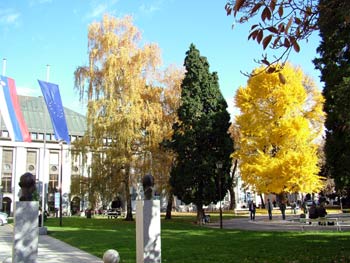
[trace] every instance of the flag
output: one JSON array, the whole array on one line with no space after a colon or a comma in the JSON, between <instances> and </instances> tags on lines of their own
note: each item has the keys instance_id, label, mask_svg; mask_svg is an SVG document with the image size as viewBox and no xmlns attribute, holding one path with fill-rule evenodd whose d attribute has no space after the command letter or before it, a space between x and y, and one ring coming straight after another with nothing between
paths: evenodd
<instances>
[{"instance_id":1,"label":"flag","mask_svg":"<svg viewBox=\"0 0 350 263\"><path fill-rule=\"evenodd\" d=\"M12 141L31 142L31 138L26 124L20 107L17 95L15 83L13 79L0 75L0 111L4 120L7 129L9 133L10 137Z\"/></svg>"},{"instance_id":2,"label":"flag","mask_svg":"<svg viewBox=\"0 0 350 263\"><path fill-rule=\"evenodd\" d=\"M51 121L53 127L56 140L62 140L67 142L67 144L70 144L70 139L69 135L66 121L65 117L58 85L44 81L38 80L40 86L45 100L50 117Z\"/></svg>"}]
</instances>

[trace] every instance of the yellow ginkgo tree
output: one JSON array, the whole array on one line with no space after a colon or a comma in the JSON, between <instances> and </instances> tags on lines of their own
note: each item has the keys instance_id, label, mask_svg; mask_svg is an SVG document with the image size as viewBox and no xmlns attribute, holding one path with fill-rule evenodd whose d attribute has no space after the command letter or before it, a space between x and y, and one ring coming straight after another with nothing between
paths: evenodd
<instances>
[{"instance_id":1,"label":"yellow ginkgo tree","mask_svg":"<svg viewBox=\"0 0 350 263\"><path fill-rule=\"evenodd\" d=\"M239 129L240 136L237 149L233 156L239 159L242 178L248 185L258 192L279 194L287 192L291 193L298 192L304 193L315 192L322 188L322 178L318 175L319 171L318 163L319 159L317 152L321 138L324 120L323 105L324 99L312 80L303 74L302 70L287 64L281 71L274 73L265 73L253 74L264 70L260 68L256 69L249 80L246 87L240 87L235 96L235 104L241 110L235 121Z\"/></svg>"}]
</instances>

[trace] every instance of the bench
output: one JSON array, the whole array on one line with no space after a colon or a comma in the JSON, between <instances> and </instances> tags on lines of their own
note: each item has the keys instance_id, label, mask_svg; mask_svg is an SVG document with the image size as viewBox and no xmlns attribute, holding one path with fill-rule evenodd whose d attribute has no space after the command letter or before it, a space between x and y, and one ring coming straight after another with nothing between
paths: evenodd
<instances>
[{"instance_id":1,"label":"bench","mask_svg":"<svg viewBox=\"0 0 350 263\"><path fill-rule=\"evenodd\" d=\"M244 214L245 214L249 213L249 209L247 208L238 208L234 209L234 211L235 215Z\"/></svg>"},{"instance_id":2,"label":"bench","mask_svg":"<svg viewBox=\"0 0 350 263\"><path fill-rule=\"evenodd\" d=\"M305 229L305 227L313 226L322 227L326 227L335 228L339 231L341 231L340 227L339 229L338 218L323 217L321 218L312 219L308 218L300 218L299 220L301 227L302 231L306 230Z\"/></svg>"},{"instance_id":3,"label":"bench","mask_svg":"<svg viewBox=\"0 0 350 263\"><path fill-rule=\"evenodd\" d=\"M121 216L121 211L117 209L109 209L111 210L107 210L106 213L108 219L113 218L119 218L117 217Z\"/></svg>"},{"instance_id":4,"label":"bench","mask_svg":"<svg viewBox=\"0 0 350 263\"><path fill-rule=\"evenodd\" d=\"M350 217L338 217L337 226L338 224L338 230L341 231L342 231L342 227L350 227Z\"/></svg>"}]
</instances>

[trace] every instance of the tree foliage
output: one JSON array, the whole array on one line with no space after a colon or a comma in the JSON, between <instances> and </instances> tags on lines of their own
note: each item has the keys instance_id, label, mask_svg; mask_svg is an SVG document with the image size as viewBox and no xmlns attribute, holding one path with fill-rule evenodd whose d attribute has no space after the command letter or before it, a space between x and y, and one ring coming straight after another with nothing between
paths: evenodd
<instances>
[{"instance_id":1,"label":"tree foliage","mask_svg":"<svg viewBox=\"0 0 350 263\"><path fill-rule=\"evenodd\" d=\"M162 111L161 99L162 89L151 85L150 78L155 72L160 63L160 50L156 44L146 44L141 47L141 32L132 24L132 18L128 16L120 19L105 15L101 22L94 22L89 26L88 37L89 65L78 67L75 73L75 86L80 92L80 98L87 101L87 118L88 128L85 138L81 141L81 145L89 148L100 161L92 161L92 170L96 172L92 176L101 176L97 181L108 184L113 177L113 185L118 186L117 182L123 183L127 204L127 220L132 220L131 201L129 187L141 180L142 172L152 170L152 163L149 158L153 149L157 147L162 139L161 119Z\"/></svg>"},{"instance_id":2,"label":"tree foliage","mask_svg":"<svg viewBox=\"0 0 350 263\"><path fill-rule=\"evenodd\" d=\"M164 90L162 98L162 103L163 113L162 117L163 129L163 141L154 156L154 158L158 164L157 168L159 176L158 182L160 183L163 194L166 194L168 202L166 214L166 219L171 219L171 215L173 204L173 193L172 188L169 183L171 169L175 159L175 153L167 145L171 139L173 134L173 124L178 121L177 115L177 111L180 104L181 94L181 84L184 77L184 68L179 68L174 65L171 65L162 72L158 78L160 83L164 86Z\"/></svg>"},{"instance_id":3,"label":"tree foliage","mask_svg":"<svg viewBox=\"0 0 350 263\"><path fill-rule=\"evenodd\" d=\"M184 79L181 86L181 104L178 110L178 120L174 126L171 147L176 154L176 161L171 172L171 178L170 182L176 196L187 204L194 203L197 207L197 219L200 223L203 215L203 205L219 201L219 192L223 193L222 198L227 191L230 185L230 178L229 174L231 163L230 155L233 149L232 142L228 132L230 117L226 109L227 104L219 89L218 78L216 72L210 73L208 60L204 58L192 43L189 49L186 53L184 64L186 71ZM224 164L220 171L216 171L216 161L220 161Z\"/></svg>"},{"instance_id":4,"label":"tree foliage","mask_svg":"<svg viewBox=\"0 0 350 263\"><path fill-rule=\"evenodd\" d=\"M305 40L319 27L317 22L319 11L318 0L299 1L293 0L230 0L226 3L225 8L227 15L233 15L239 23L244 23L253 20L254 24L251 26L248 38L253 40L262 45L264 49L268 48L283 50L272 62L265 54L260 62L268 67L279 62L286 62L291 51L300 52L300 41ZM271 72L275 71L276 67L270 67Z\"/></svg>"},{"instance_id":5,"label":"tree foliage","mask_svg":"<svg viewBox=\"0 0 350 263\"><path fill-rule=\"evenodd\" d=\"M236 123L239 128L240 134L238 148L234 155L240 162L240 167L243 180L258 192L262 193L305 192L303 193L319 191L323 183L318 175L319 169L317 152L318 146L317 141L323 129L324 114L322 110L323 102L323 97L310 79L303 75L301 70L287 64L280 73L274 73L270 74L265 73L259 74L249 79L246 87L240 87L237 91L234 101L241 112L236 118ZM285 83L280 82L280 74L284 75ZM260 67L254 71L261 71Z\"/></svg>"},{"instance_id":6,"label":"tree foliage","mask_svg":"<svg viewBox=\"0 0 350 263\"><path fill-rule=\"evenodd\" d=\"M319 23L321 43L317 51L320 55L320 58L314 60L316 66L322 73L321 79L324 83L324 87L323 94L326 99L324 109L327 115L326 124L326 143L325 147L326 161L326 169L335 180L335 183L338 190L346 190L350 193L350 118L349 114L350 110L350 21L350 2L342 0L328 1L320 0L320 7Z\"/></svg>"}]
</instances>

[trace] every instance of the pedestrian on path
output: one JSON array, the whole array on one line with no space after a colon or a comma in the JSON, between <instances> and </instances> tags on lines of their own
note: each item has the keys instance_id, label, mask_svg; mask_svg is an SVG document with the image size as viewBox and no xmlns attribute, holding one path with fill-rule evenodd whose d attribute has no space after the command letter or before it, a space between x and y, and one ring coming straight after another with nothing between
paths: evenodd
<instances>
[{"instance_id":1,"label":"pedestrian on path","mask_svg":"<svg viewBox=\"0 0 350 263\"><path fill-rule=\"evenodd\" d=\"M281 201L280 206L281 213L282 215L282 219L285 220L286 219L285 215L286 205L284 201Z\"/></svg>"},{"instance_id":2,"label":"pedestrian on path","mask_svg":"<svg viewBox=\"0 0 350 263\"><path fill-rule=\"evenodd\" d=\"M251 220L255 220L256 208L256 203L255 205L254 201L251 201L249 204L250 218Z\"/></svg>"},{"instance_id":3,"label":"pedestrian on path","mask_svg":"<svg viewBox=\"0 0 350 263\"><path fill-rule=\"evenodd\" d=\"M269 200L271 199L267 199L267 207L269 218L269 220L272 220L272 215L273 205L271 201Z\"/></svg>"}]
</instances>

